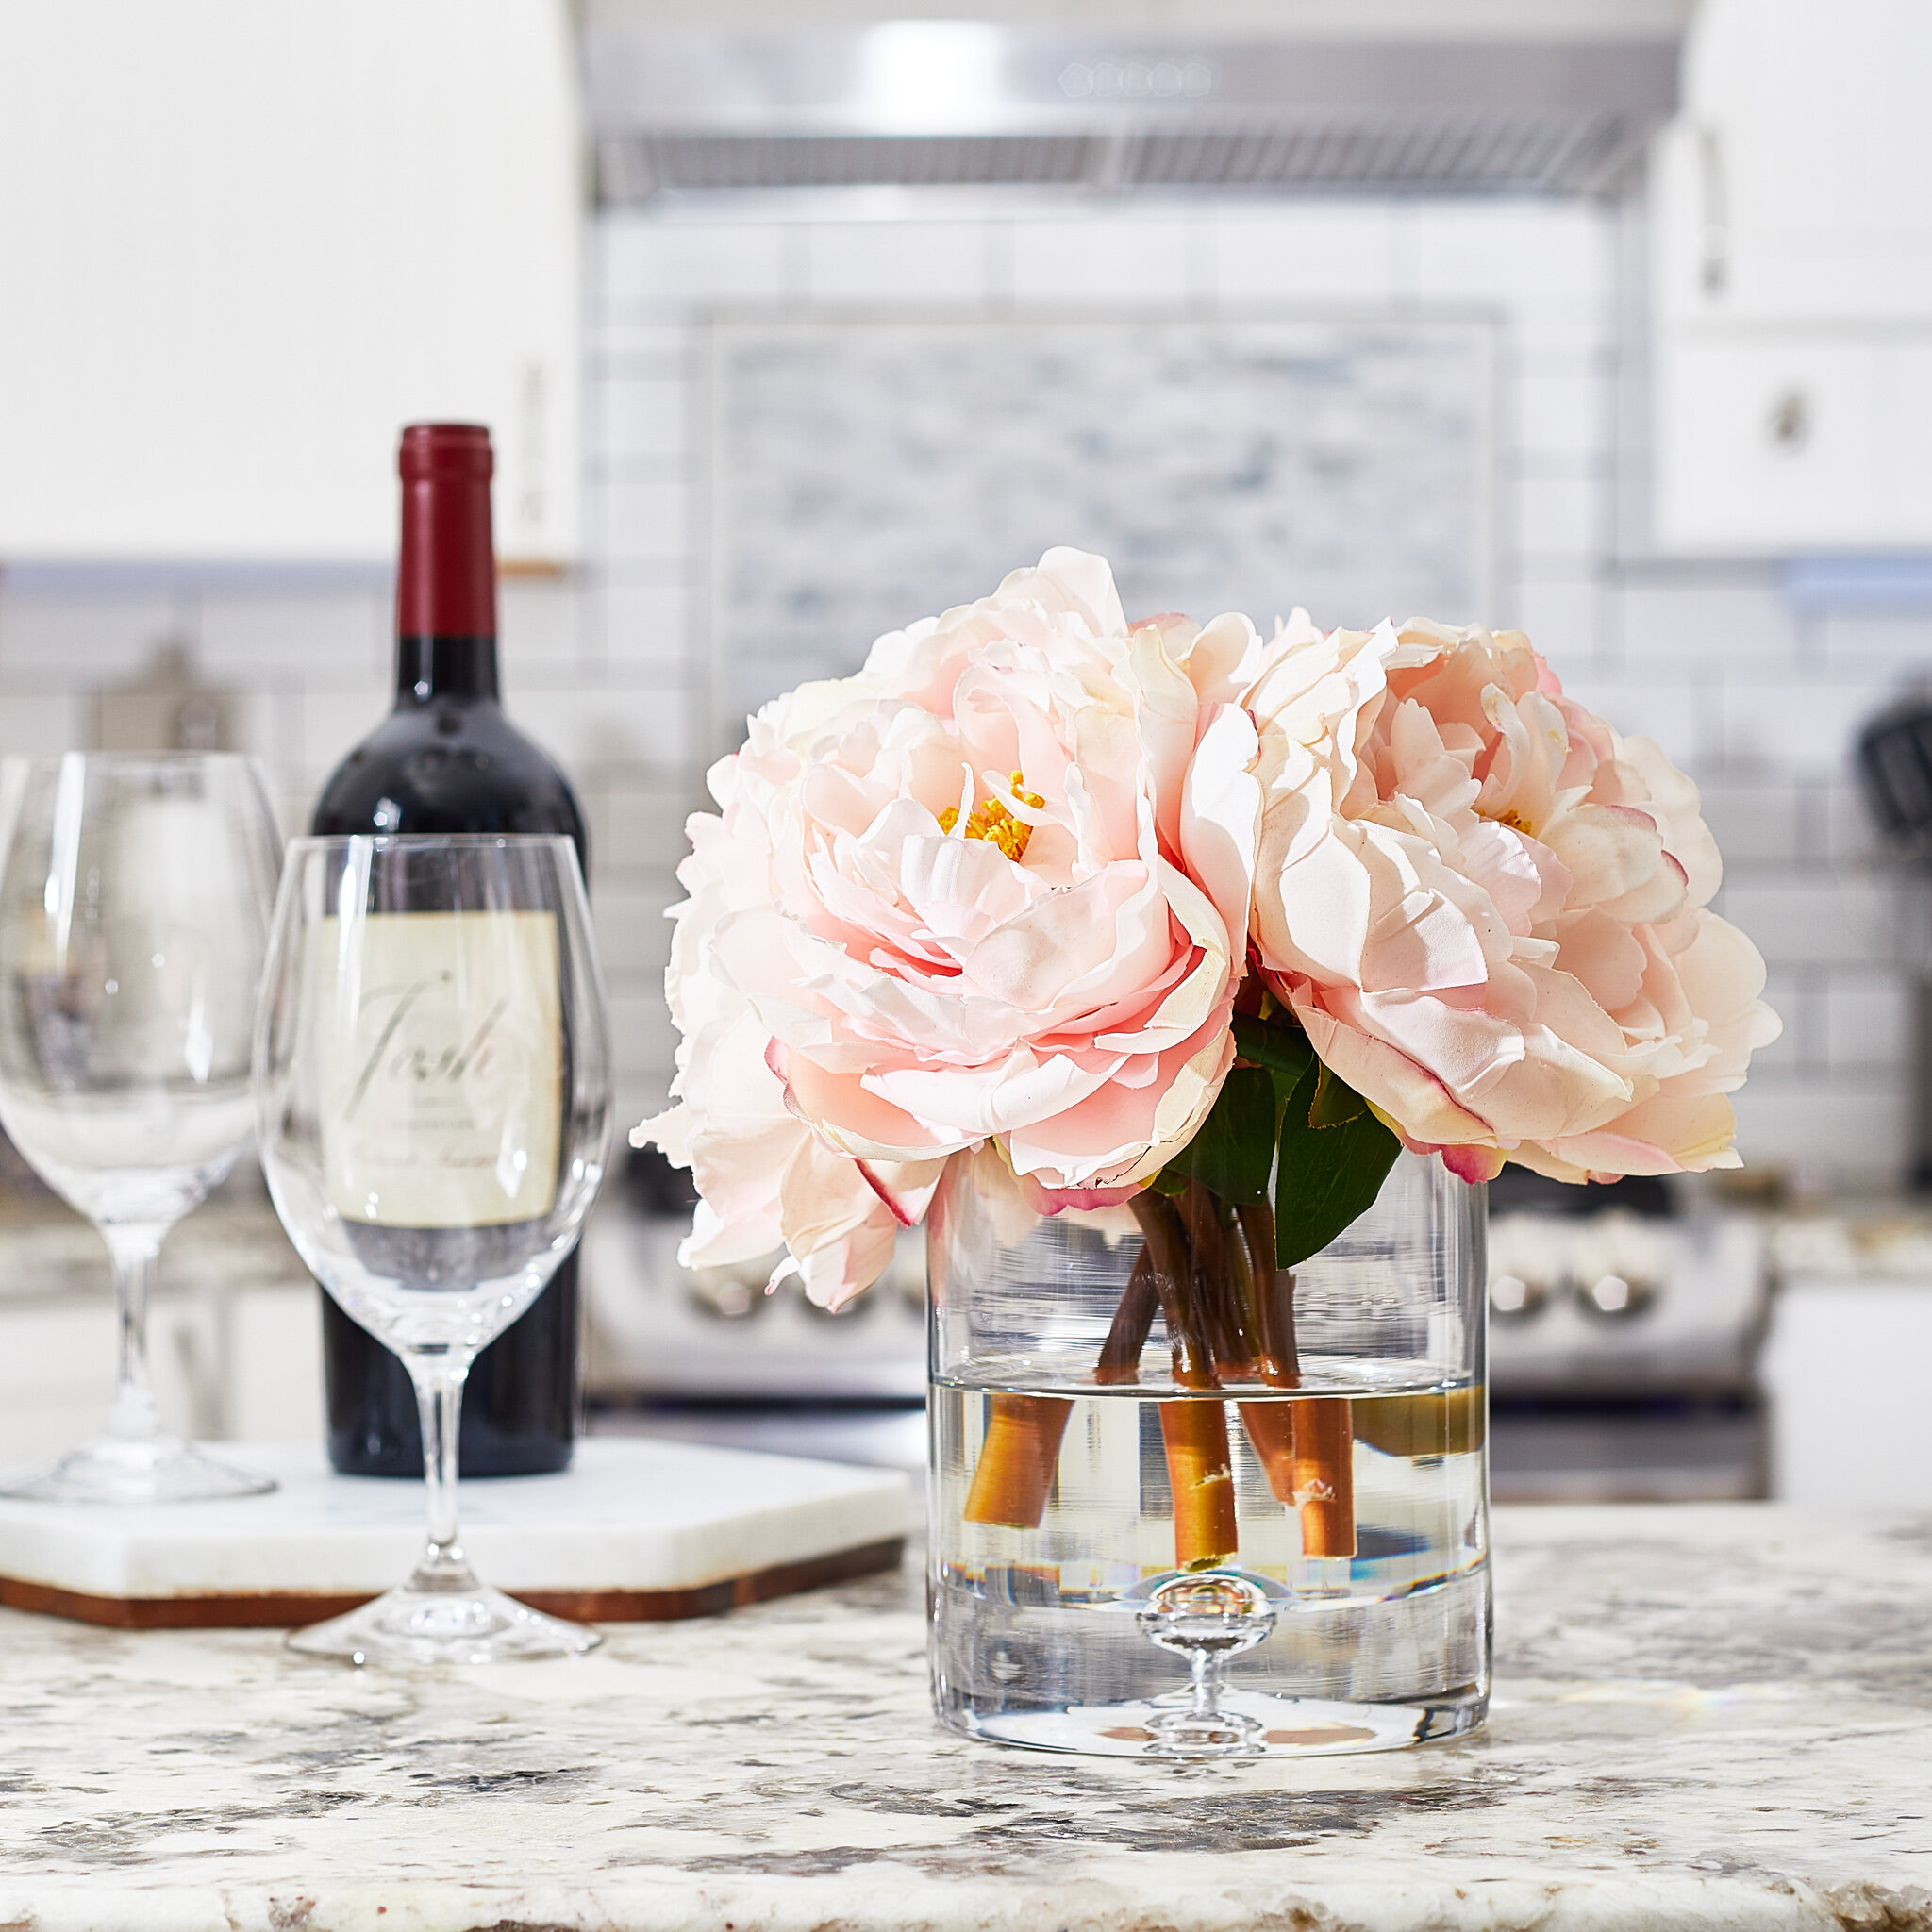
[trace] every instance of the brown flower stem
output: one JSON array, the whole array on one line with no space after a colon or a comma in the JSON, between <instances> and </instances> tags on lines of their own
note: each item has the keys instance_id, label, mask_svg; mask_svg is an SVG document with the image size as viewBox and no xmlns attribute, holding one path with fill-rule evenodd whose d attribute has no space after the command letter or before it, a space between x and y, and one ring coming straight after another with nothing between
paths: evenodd
<instances>
[{"instance_id":1,"label":"brown flower stem","mask_svg":"<svg viewBox=\"0 0 1932 1932\"><path fill-rule=\"evenodd\" d=\"M1308 1397L1291 1404L1241 1404L1241 1420L1276 1499L1298 1509L1304 1553L1307 1557L1352 1557L1357 1547L1353 1495L1353 1412L1348 1398ZM1274 1267L1274 1217L1265 1202L1241 1208L1240 1217L1255 1281L1255 1300L1263 1344L1262 1377L1282 1388L1299 1388L1301 1380L1293 1314L1294 1274Z\"/></svg>"},{"instance_id":2,"label":"brown flower stem","mask_svg":"<svg viewBox=\"0 0 1932 1932\"><path fill-rule=\"evenodd\" d=\"M1276 1243L1274 1216L1271 1206L1265 1201L1241 1206L1237 1211L1250 1258L1257 1310L1257 1324L1265 1354L1277 1364L1283 1378L1280 1387L1299 1387L1299 1366L1292 1307L1294 1277L1291 1272L1279 1269L1275 1260Z\"/></svg>"},{"instance_id":3,"label":"brown flower stem","mask_svg":"<svg viewBox=\"0 0 1932 1932\"><path fill-rule=\"evenodd\" d=\"M997 1391L991 1396L991 1413L963 1513L967 1522L1033 1529L1041 1523L1056 1473L1062 1440L1073 1405L1070 1399Z\"/></svg>"},{"instance_id":4,"label":"brown flower stem","mask_svg":"<svg viewBox=\"0 0 1932 1932\"><path fill-rule=\"evenodd\" d=\"M1233 1479L1224 1405L1183 1397L1160 1403L1159 1412L1174 1507L1176 1568L1210 1568L1235 1555L1238 1545ZM1181 1217L1167 1198L1146 1189L1131 1204L1151 1258L1154 1282L1169 1332L1174 1381L1185 1390L1216 1390L1220 1385L1213 1364L1206 1316L1194 1294L1194 1258Z\"/></svg>"},{"instance_id":5,"label":"brown flower stem","mask_svg":"<svg viewBox=\"0 0 1932 1932\"><path fill-rule=\"evenodd\" d=\"M1222 1378L1251 1379L1257 1373L1257 1342L1241 1290L1241 1268L1237 1265L1238 1240L1233 1240L1223 1204L1197 1181L1191 1183L1180 1204L1192 1255L1192 1282L1196 1302L1203 1311L1213 1360Z\"/></svg>"},{"instance_id":6,"label":"brown flower stem","mask_svg":"<svg viewBox=\"0 0 1932 1932\"><path fill-rule=\"evenodd\" d=\"M1212 1568L1234 1557L1239 1548L1231 1459L1224 1406L1200 1399L1177 1398L1160 1403L1159 1415L1174 1505L1176 1568L1184 1570Z\"/></svg>"},{"instance_id":7,"label":"brown flower stem","mask_svg":"<svg viewBox=\"0 0 1932 1932\"><path fill-rule=\"evenodd\" d=\"M1024 1528L1039 1527L1048 1501L1072 1406L1072 1400L1019 1393L996 1393L963 1513L968 1522ZM1119 1305L1094 1376L1099 1384L1130 1383L1138 1379L1139 1359L1158 1304L1152 1263L1143 1245Z\"/></svg>"},{"instance_id":8,"label":"brown flower stem","mask_svg":"<svg viewBox=\"0 0 1932 1932\"><path fill-rule=\"evenodd\" d=\"M1159 1303L1151 1256L1143 1241L1097 1362L1094 1379L1100 1385L1130 1384L1138 1381L1140 1362Z\"/></svg>"},{"instance_id":9,"label":"brown flower stem","mask_svg":"<svg viewBox=\"0 0 1932 1932\"><path fill-rule=\"evenodd\" d=\"M1185 1228L1172 1201L1149 1189L1133 1197L1129 1207L1141 1227L1158 1298L1168 1329L1175 1380L1184 1387L1204 1389L1219 1387L1207 1337L1191 1299L1191 1256Z\"/></svg>"},{"instance_id":10,"label":"brown flower stem","mask_svg":"<svg viewBox=\"0 0 1932 1932\"><path fill-rule=\"evenodd\" d=\"M1346 1397L1302 1398L1293 1404L1293 1501L1299 1510L1304 1556L1311 1557L1353 1557L1357 1549L1352 1465L1353 1437L1352 1402Z\"/></svg>"},{"instance_id":11,"label":"brown flower stem","mask_svg":"<svg viewBox=\"0 0 1932 1932\"><path fill-rule=\"evenodd\" d=\"M1274 1216L1265 1203L1242 1207L1238 1215L1242 1239L1228 1242L1243 1269L1253 1330L1257 1338L1254 1368L1257 1378L1277 1388L1291 1389L1299 1384L1299 1368L1294 1353L1291 1305L1294 1277L1275 1265ZM1285 1506L1293 1506L1294 1405L1275 1401L1239 1404L1241 1421L1274 1495Z\"/></svg>"}]
</instances>

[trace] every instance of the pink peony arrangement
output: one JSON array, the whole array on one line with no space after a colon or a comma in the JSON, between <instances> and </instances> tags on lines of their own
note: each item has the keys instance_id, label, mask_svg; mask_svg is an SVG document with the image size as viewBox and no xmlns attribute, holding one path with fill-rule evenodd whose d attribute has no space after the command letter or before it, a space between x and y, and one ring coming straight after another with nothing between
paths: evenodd
<instances>
[{"instance_id":1,"label":"pink peony arrangement","mask_svg":"<svg viewBox=\"0 0 1932 1932\"><path fill-rule=\"evenodd\" d=\"M1058 548L983 599L880 639L857 676L805 686L763 708L708 780L720 813L693 815L667 991L682 1037L673 1108L635 1132L692 1170L702 1200L682 1257L691 1266L747 1261L783 1247L816 1302L841 1307L882 1272L898 1230L920 1221L947 1161L989 1146L1042 1209L1119 1201L1189 1174L1234 1200L1274 1182L1282 1265L1332 1239L1334 1213L1367 1205L1400 1145L1439 1153L1464 1178L1486 1178L1510 1158L1568 1181L1736 1165L1729 1092L1777 1028L1751 942L1707 908L1720 868L1693 788L1647 739L1625 740L1572 700L1522 636L1423 625L1321 634L1300 613L1265 644L1246 618L1126 620L1104 560ZM1302 1192L1295 1182L1324 1162L1348 1171Z\"/></svg>"}]
</instances>

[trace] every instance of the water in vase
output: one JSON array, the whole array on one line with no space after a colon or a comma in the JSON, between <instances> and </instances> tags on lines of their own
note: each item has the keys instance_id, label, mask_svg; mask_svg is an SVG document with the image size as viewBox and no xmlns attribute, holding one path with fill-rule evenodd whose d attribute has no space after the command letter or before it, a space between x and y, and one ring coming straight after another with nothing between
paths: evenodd
<instances>
[{"instance_id":1,"label":"water in vase","mask_svg":"<svg viewBox=\"0 0 1932 1932\"><path fill-rule=\"evenodd\" d=\"M1074 1389L1024 1379L935 1380L931 1394L937 1698L958 1728L1012 1743L1150 1757L1295 1755L1384 1748L1464 1730L1481 1720L1486 1688L1489 1618L1483 1389L1472 1379L1397 1384L1388 1363L1328 1358L1295 1391L1239 1385L1209 1393L1139 1384Z\"/></svg>"}]
</instances>

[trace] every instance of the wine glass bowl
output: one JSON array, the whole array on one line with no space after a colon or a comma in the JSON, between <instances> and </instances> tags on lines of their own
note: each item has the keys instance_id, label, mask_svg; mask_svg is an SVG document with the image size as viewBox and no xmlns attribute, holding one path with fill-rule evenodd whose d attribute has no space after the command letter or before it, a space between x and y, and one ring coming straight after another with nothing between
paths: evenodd
<instances>
[{"instance_id":1,"label":"wine glass bowl","mask_svg":"<svg viewBox=\"0 0 1932 1932\"><path fill-rule=\"evenodd\" d=\"M358 836L295 840L289 850L256 1033L256 1093L263 1168L277 1212L302 1257L344 1311L402 1358L418 1391L430 1517L427 1549L409 1581L374 1603L291 1639L297 1650L377 1663L479 1662L571 1654L596 1642L596 1634L537 1613L478 1584L456 1541L456 1441L462 1385L474 1356L532 1304L574 1245L603 1174L612 1106L605 1002L575 852L563 836Z\"/></svg>"},{"instance_id":2,"label":"wine glass bowl","mask_svg":"<svg viewBox=\"0 0 1932 1932\"><path fill-rule=\"evenodd\" d=\"M145 1502L253 1493L274 1488L273 1481L225 1466L160 1429L145 1372L144 1311L166 1231L227 1174L254 1130L249 1094L250 1023L265 950L280 844L271 807L254 765L237 755L70 754L48 760L8 760L0 790L8 833L0 864L0 1122L20 1152L53 1189L98 1227L114 1258L121 1337L121 1380L106 1433L44 1471L6 1486L6 1493L54 1501Z\"/></svg>"}]
</instances>

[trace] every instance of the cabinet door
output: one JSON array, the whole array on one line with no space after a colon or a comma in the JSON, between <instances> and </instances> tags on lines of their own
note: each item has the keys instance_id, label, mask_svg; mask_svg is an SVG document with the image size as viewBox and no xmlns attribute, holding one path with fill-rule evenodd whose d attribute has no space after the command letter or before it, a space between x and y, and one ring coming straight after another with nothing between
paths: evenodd
<instances>
[{"instance_id":1,"label":"cabinet door","mask_svg":"<svg viewBox=\"0 0 1932 1932\"><path fill-rule=\"evenodd\" d=\"M1772 1409L1774 1500L1820 1510L1932 1509L1932 1459L1925 1455L1923 1364L1932 1344L1932 1282L1922 1280L1844 1280L1797 1277L1782 1284L1759 1369Z\"/></svg>"},{"instance_id":2,"label":"cabinet door","mask_svg":"<svg viewBox=\"0 0 1932 1932\"><path fill-rule=\"evenodd\" d=\"M1922 335L1770 328L1678 330L1667 331L1658 345L1656 391L1656 535L1662 549L1697 553L1776 555L1796 551L1921 548L1932 545L1932 331Z\"/></svg>"},{"instance_id":3,"label":"cabinet door","mask_svg":"<svg viewBox=\"0 0 1932 1932\"><path fill-rule=\"evenodd\" d=\"M487 423L496 437L498 546L506 559L567 559L577 546L579 152L566 0L61 0L55 6L0 6L0 559L383 560L394 550L396 434L406 421L452 417Z\"/></svg>"},{"instance_id":4,"label":"cabinet door","mask_svg":"<svg viewBox=\"0 0 1932 1932\"><path fill-rule=\"evenodd\" d=\"M1704 0L1686 47L1686 113L1667 142L1662 173L1668 183L1665 300L1677 315L1768 320L1882 321L1932 317L1932 118L1925 107L1932 68L1932 7L1922 0Z\"/></svg>"},{"instance_id":5,"label":"cabinet door","mask_svg":"<svg viewBox=\"0 0 1932 1932\"><path fill-rule=\"evenodd\" d=\"M1661 344L1657 368L1657 533L1665 548L1751 554L1799 548L1854 546L1875 541L1891 516L1878 473L1879 429L1874 353L1868 345L1818 336L1792 336L1767 341L1708 331L1692 338L1681 335Z\"/></svg>"},{"instance_id":6,"label":"cabinet door","mask_svg":"<svg viewBox=\"0 0 1932 1932\"><path fill-rule=\"evenodd\" d=\"M1932 541L1932 330L1924 336L1888 344L1890 387L1895 405L1891 418L1897 444L1893 476L1899 516L1926 541Z\"/></svg>"}]
</instances>

